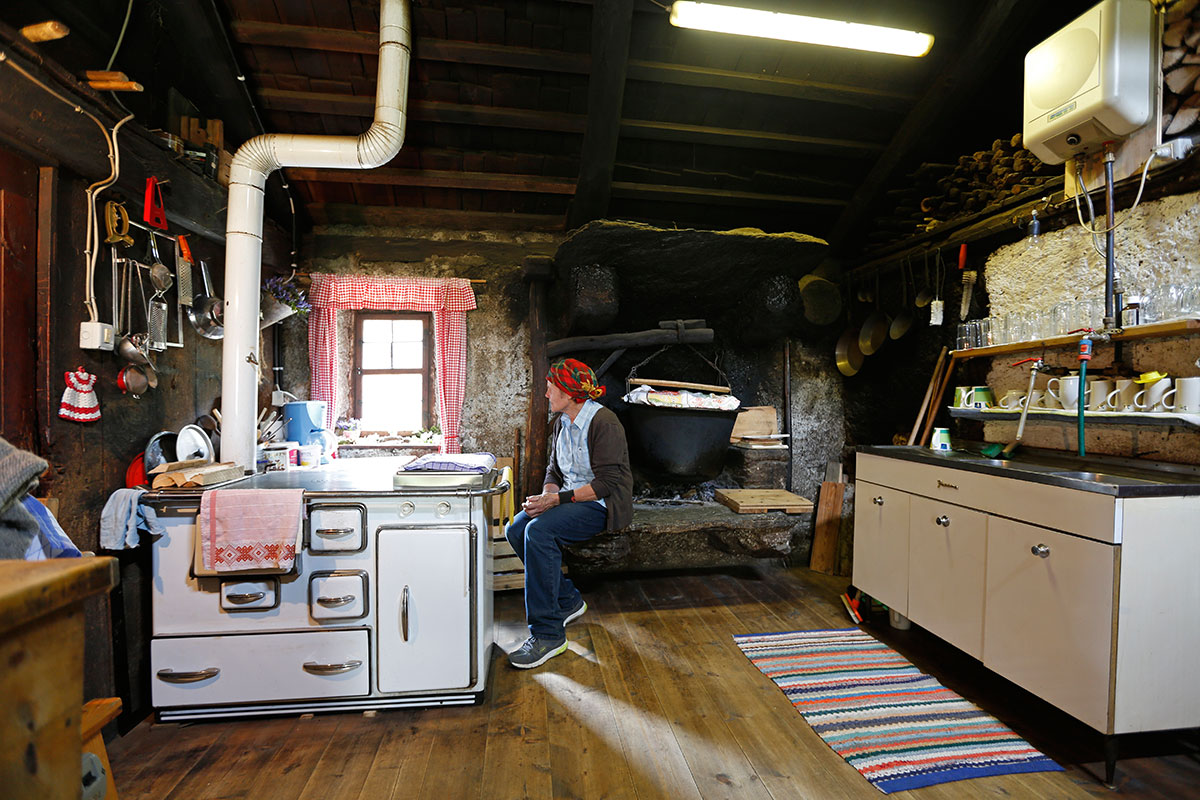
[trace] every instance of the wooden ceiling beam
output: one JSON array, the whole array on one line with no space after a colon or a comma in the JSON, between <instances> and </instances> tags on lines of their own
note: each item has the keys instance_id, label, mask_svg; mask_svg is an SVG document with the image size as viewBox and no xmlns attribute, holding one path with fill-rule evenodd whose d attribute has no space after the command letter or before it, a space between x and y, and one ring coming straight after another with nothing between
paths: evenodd
<instances>
[{"instance_id":1,"label":"wooden ceiling beam","mask_svg":"<svg viewBox=\"0 0 1200 800\"><path fill-rule=\"evenodd\" d=\"M636 59L630 59L626 69L626 77L633 80L740 92L869 108L903 108L918 98L913 93L880 88ZM414 58L425 60L582 75L591 75L591 55L551 50L417 37L414 43ZM299 48L370 55L377 54L378 41L375 33L264 22L234 21L231 26L235 39L245 45Z\"/></svg>"},{"instance_id":2,"label":"wooden ceiling beam","mask_svg":"<svg viewBox=\"0 0 1200 800\"><path fill-rule=\"evenodd\" d=\"M561 215L545 215L394 206L375 206L329 203L311 203L306 206L316 225L333 225L338 224L393 227L405 227L409 226L469 230L565 231L565 218Z\"/></svg>"},{"instance_id":3,"label":"wooden ceiling beam","mask_svg":"<svg viewBox=\"0 0 1200 800\"><path fill-rule=\"evenodd\" d=\"M949 60L918 102L912 108L826 237L833 253L860 242L859 232L869 223L871 208L888 185L900 164L909 158L923 142L926 134L950 108L963 99L997 61L997 51L1007 37L1022 29L1025 18L1036 10L1036 0L999 0L983 5L976 22L970 26L971 33L954 59Z\"/></svg>"},{"instance_id":4,"label":"wooden ceiling beam","mask_svg":"<svg viewBox=\"0 0 1200 800\"><path fill-rule=\"evenodd\" d=\"M611 0L593 6L591 51L596 68L589 77L587 125L582 144L578 185L568 215L569 227L574 228L607 215L616 153L621 131L621 118L633 13L633 0Z\"/></svg>"},{"instance_id":5,"label":"wooden ceiling beam","mask_svg":"<svg viewBox=\"0 0 1200 800\"><path fill-rule=\"evenodd\" d=\"M612 184L612 195L624 198L716 203L723 205L763 206L788 205L821 206L843 206L847 203L845 199L826 197L783 195L671 185L655 185L615 181Z\"/></svg>"},{"instance_id":6,"label":"wooden ceiling beam","mask_svg":"<svg viewBox=\"0 0 1200 800\"><path fill-rule=\"evenodd\" d=\"M765 131L749 131L643 120L621 120L621 134L634 138L686 142L713 145L801 152L824 152L835 153L848 157L860 157L884 150L884 144L839 138L806 136Z\"/></svg>"},{"instance_id":7,"label":"wooden ceiling beam","mask_svg":"<svg viewBox=\"0 0 1200 800\"><path fill-rule=\"evenodd\" d=\"M290 180L341 183L369 184L395 186L444 188L566 195L574 194L576 182L572 179L529 175L388 168L368 170L351 170L291 168L284 170Z\"/></svg>"}]
</instances>

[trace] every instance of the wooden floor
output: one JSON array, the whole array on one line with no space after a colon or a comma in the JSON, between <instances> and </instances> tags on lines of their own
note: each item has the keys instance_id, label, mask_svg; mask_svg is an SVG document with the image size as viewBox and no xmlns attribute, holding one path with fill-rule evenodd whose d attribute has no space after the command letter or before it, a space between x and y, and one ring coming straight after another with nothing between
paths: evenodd
<instances>
[{"instance_id":1,"label":"wooden floor","mask_svg":"<svg viewBox=\"0 0 1200 800\"><path fill-rule=\"evenodd\" d=\"M569 628L570 651L533 671L515 671L497 653L487 701L481 706L189 724L142 724L108 748L121 798L373 800L388 798L521 798L877 798L882 795L819 739L776 687L746 660L731 640L731 634L849 626L837 596L847 582L798 569L769 567L755 570L603 578L582 584L590 611ZM989 710L1067 768L1067 772L995 777L935 786L894 795L922 800L986 798L1200 798L1200 736L1197 731L1123 739L1115 793L1097 782L1103 771L1101 736L980 667L978 663L918 629L895 631L883 619L868 628L955 690ZM520 592L497 595L498 645L510 649L525 637Z\"/></svg>"}]
</instances>

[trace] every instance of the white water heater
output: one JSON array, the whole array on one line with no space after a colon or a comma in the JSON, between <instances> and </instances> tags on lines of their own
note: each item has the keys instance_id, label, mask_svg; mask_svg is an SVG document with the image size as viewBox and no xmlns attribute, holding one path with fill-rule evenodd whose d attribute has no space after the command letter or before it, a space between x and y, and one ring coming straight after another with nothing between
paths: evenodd
<instances>
[{"instance_id":1,"label":"white water heater","mask_svg":"<svg viewBox=\"0 0 1200 800\"><path fill-rule=\"evenodd\" d=\"M1118 140L1146 125L1154 116L1158 79L1157 21L1150 0L1104 0L1027 53L1025 61L1023 145L1048 164L1058 164L1081 153L1097 151L1103 143Z\"/></svg>"}]
</instances>

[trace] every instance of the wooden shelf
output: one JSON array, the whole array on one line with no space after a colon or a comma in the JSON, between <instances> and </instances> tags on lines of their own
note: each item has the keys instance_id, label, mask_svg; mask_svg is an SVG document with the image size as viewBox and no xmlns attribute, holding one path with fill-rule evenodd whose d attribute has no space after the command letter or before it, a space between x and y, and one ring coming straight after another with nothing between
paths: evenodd
<instances>
[{"instance_id":1,"label":"wooden shelf","mask_svg":"<svg viewBox=\"0 0 1200 800\"><path fill-rule=\"evenodd\" d=\"M1187 426L1200 428L1200 414L1186 414L1167 412L1111 412L1085 411L1085 424L1112 424L1154 426ZM1021 413L1015 410L962 408L948 407L951 417L980 421L1018 421ZM1027 421L1052 422L1078 424L1078 411L1062 409L1031 409L1028 413Z\"/></svg>"},{"instance_id":2,"label":"wooden shelf","mask_svg":"<svg viewBox=\"0 0 1200 800\"><path fill-rule=\"evenodd\" d=\"M1076 346L1082 337L1079 333L1050 338L952 351L951 356L952 360L959 361L982 357L989 357L1052 348L1062 348ZM1200 319L1182 319L1128 327L1111 337L1111 341L1130 341L1149 338L1161 338L1200 333Z\"/></svg>"}]
</instances>

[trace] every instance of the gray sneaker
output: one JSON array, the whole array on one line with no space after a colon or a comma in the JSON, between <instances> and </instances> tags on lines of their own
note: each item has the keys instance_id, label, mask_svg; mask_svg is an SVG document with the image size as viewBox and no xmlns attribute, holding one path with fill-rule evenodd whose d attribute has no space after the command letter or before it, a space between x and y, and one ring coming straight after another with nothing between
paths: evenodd
<instances>
[{"instance_id":1,"label":"gray sneaker","mask_svg":"<svg viewBox=\"0 0 1200 800\"><path fill-rule=\"evenodd\" d=\"M581 597L577 606L566 615L563 622L564 627L568 624L582 616L587 611L588 607L585 601Z\"/></svg>"},{"instance_id":2,"label":"gray sneaker","mask_svg":"<svg viewBox=\"0 0 1200 800\"><path fill-rule=\"evenodd\" d=\"M543 639L534 636L530 636L519 648L509 653L509 662L515 668L528 669L540 666L551 658L561 654L567 650L567 641L565 637L558 641Z\"/></svg>"}]
</instances>

